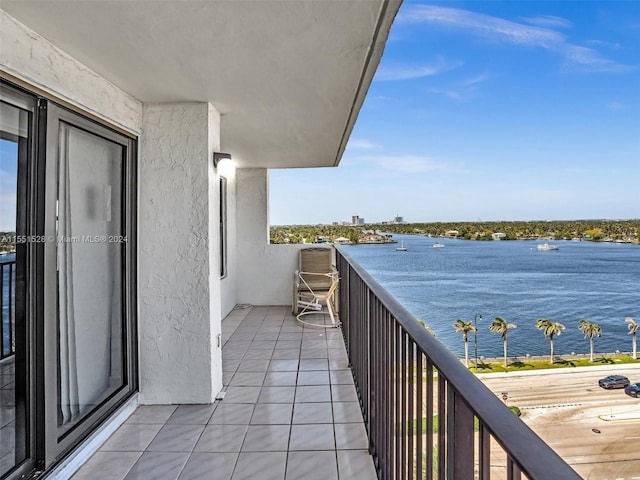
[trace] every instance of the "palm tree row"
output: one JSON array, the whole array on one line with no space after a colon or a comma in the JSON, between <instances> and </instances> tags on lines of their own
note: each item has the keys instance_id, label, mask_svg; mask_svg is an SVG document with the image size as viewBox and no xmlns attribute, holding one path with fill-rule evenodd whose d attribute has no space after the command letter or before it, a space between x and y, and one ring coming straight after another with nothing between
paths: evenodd
<instances>
[{"instance_id":1,"label":"palm tree row","mask_svg":"<svg viewBox=\"0 0 640 480\"><path fill-rule=\"evenodd\" d=\"M560 335L565 326L558 322L553 322L549 319L545 318L541 318L536 321L535 325L550 341L550 363L553 364L554 360L554 337ZM503 340L504 362L504 366L507 367L507 337L508 331L518 327L514 324L509 323L501 317L496 317L489 327L491 332L501 335ZM599 324L590 322L582 318L579 323L578 328L590 341L590 362L594 362L594 339L602 335L602 329ZM458 319L453 325L454 330L463 334L465 353L465 364L468 368L469 364L468 353L468 334L477 330L471 321L466 321L462 319ZM630 317L626 317L625 321L628 325L629 334L632 335L632 345L633 349L632 354L633 359L637 359L636 346L636 336L638 328L638 324Z\"/></svg>"}]
</instances>

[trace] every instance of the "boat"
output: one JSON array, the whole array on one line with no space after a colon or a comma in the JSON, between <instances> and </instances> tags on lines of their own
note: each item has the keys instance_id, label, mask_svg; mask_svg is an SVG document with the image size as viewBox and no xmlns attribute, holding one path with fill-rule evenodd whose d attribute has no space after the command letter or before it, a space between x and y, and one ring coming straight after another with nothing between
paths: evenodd
<instances>
[{"instance_id":1,"label":"boat","mask_svg":"<svg viewBox=\"0 0 640 480\"><path fill-rule=\"evenodd\" d=\"M557 250L560 248L556 246L551 244L545 243L543 244L541 244L537 245L537 249L540 251L546 251Z\"/></svg>"},{"instance_id":2,"label":"boat","mask_svg":"<svg viewBox=\"0 0 640 480\"><path fill-rule=\"evenodd\" d=\"M438 242L437 242L433 244L432 248L444 248L445 246L445 245Z\"/></svg>"},{"instance_id":3,"label":"boat","mask_svg":"<svg viewBox=\"0 0 640 480\"><path fill-rule=\"evenodd\" d=\"M396 251L407 251L407 246L406 248L405 243L406 242L402 241L400 246L396 247Z\"/></svg>"}]
</instances>

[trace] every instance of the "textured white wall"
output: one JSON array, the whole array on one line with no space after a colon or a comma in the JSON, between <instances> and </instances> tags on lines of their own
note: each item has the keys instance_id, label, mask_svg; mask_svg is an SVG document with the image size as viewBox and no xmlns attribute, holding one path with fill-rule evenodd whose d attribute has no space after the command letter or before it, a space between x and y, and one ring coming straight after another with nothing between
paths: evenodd
<instances>
[{"instance_id":1,"label":"textured white wall","mask_svg":"<svg viewBox=\"0 0 640 480\"><path fill-rule=\"evenodd\" d=\"M212 151L219 145L219 116L209 103L184 103L149 105L144 106L139 168L139 342L141 403L210 403L222 386L221 350L217 345L217 336L221 329L218 224L218 192L217 177L211 162Z\"/></svg>"},{"instance_id":2,"label":"textured white wall","mask_svg":"<svg viewBox=\"0 0 640 480\"><path fill-rule=\"evenodd\" d=\"M134 98L100 76L0 9L0 66L6 72L34 86L111 123L137 134L140 132L142 117L142 104Z\"/></svg>"},{"instance_id":3,"label":"textured white wall","mask_svg":"<svg viewBox=\"0 0 640 480\"><path fill-rule=\"evenodd\" d=\"M255 168L257 169L239 169L236 176L237 206L236 214L238 249L237 259L238 281L237 303L257 305L290 305L292 300L293 276L297 266L297 251L310 245L269 245L268 186L268 169Z\"/></svg>"},{"instance_id":4,"label":"textured white wall","mask_svg":"<svg viewBox=\"0 0 640 480\"><path fill-rule=\"evenodd\" d=\"M140 377L141 403L209 403L222 386L221 352L217 345L217 336L221 330L221 319L236 305L236 283L235 171L228 172L228 215L229 275L221 282L219 277L218 174L212 166L211 156L220 146L220 118L218 112L208 103L145 105L140 102L94 72L0 9L0 66L3 71L88 113L140 136L139 151L139 257L138 262Z\"/></svg>"}]
</instances>

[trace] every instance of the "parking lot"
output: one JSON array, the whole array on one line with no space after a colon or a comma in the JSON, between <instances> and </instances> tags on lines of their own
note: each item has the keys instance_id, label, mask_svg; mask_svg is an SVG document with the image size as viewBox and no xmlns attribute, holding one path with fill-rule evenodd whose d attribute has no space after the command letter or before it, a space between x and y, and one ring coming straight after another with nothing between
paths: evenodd
<instances>
[{"instance_id":1,"label":"parking lot","mask_svg":"<svg viewBox=\"0 0 640 480\"><path fill-rule=\"evenodd\" d=\"M521 418L584 478L588 480L640 480L640 399L626 395L623 389L607 390L598 387L598 380L610 374L626 375L632 383L640 381L640 365L617 365L536 371L529 372L484 374L477 376L501 399L504 392L508 395L507 404L519 406L523 414Z\"/></svg>"}]
</instances>

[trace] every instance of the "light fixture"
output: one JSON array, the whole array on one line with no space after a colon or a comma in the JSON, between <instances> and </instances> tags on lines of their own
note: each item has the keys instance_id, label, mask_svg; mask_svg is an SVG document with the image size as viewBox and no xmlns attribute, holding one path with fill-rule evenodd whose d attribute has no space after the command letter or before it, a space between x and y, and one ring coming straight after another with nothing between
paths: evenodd
<instances>
[{"instance_id":1,"label":"light fixture","mask_svg":"<svg viewBox=\"0 0 640 480\"><path fill-rule=\"evenodd\" d=\"M231 154L227 153L219 152L214 152L213 155L213 164L216 169L220 161L225 160L231 160Z\"/></svg>"}]
</instances>

